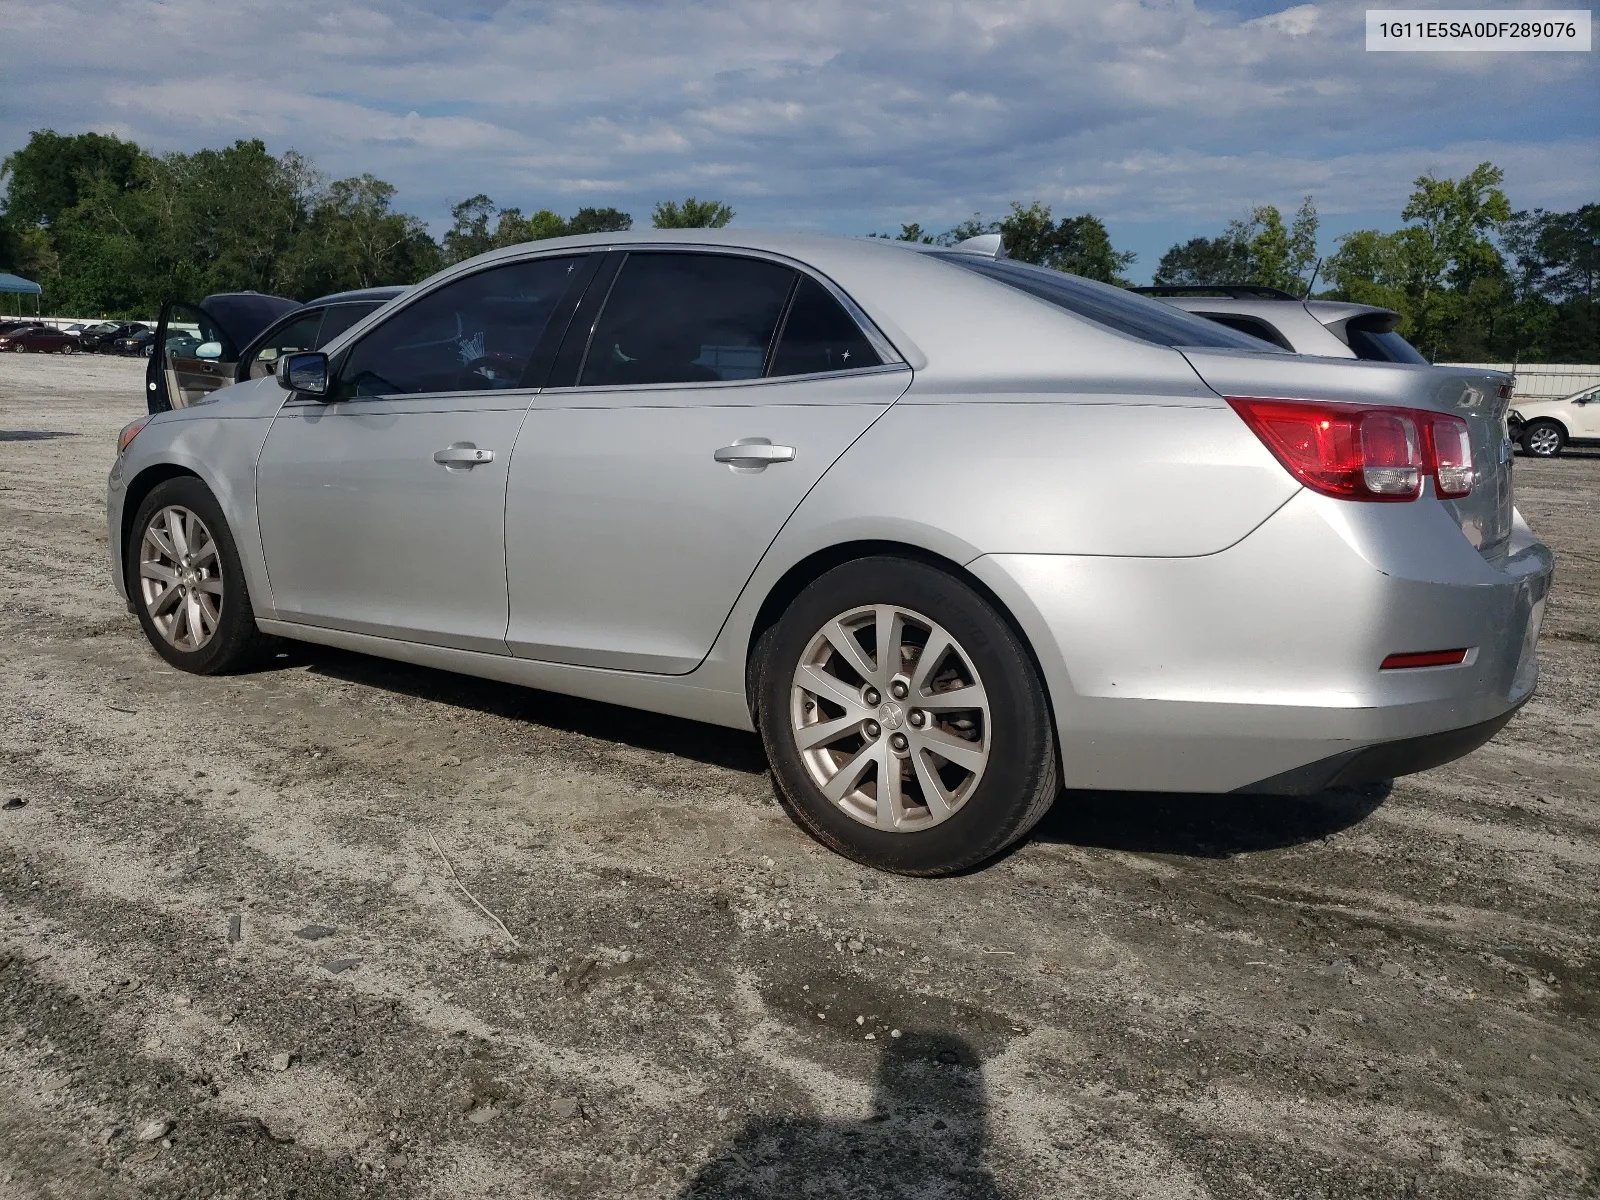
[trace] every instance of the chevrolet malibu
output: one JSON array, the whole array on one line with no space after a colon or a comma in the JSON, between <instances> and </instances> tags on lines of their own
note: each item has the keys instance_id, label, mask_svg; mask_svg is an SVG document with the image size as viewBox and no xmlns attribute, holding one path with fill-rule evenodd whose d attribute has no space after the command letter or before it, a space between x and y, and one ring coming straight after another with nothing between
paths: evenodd
<instances>
[{"instance_id":1,"label":"chevrolet malibu","mask_svg":"<svg viewBox=\"0 0 1600 1200\"><path fill-rule=\"evenodd\" d=\"M158 653L179 669L205 674L241 669L273 638L290 638L761 732L786 809L807 832L844 855L885 870L932 875L976 865L1021 838L1065 788L1299 794L1421 770L1469 752L1501 728L1535 689L1535 647L1554 560L1512 508L1505 377L1480 371L1293 355L1155 300L1008 259L994 237L948 249L808 236L697 230L569 237L501 250L452 267L363 319L316 353L285 353L273 375L230 386L126 427L108 485L113 577Z\"/></svg>"}]
</instances>

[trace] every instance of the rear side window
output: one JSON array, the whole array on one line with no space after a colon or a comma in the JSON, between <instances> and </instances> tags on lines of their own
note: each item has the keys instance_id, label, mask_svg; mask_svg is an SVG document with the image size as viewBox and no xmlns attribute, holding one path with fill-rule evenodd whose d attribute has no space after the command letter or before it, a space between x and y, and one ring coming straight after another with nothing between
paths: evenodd
<instances>
[{"instance_id":1,"label":"rear side window","mask_svg":"<svg viewBox=\"0 0 1600 1200\"><path fill-rule=\"evenodd\" d=\"M1269 349L1260 339L1227 328L1173 306L1123 289L1037 266L1003 260L996 261L957 253L938 253L934 256L1002 283L1123 334L1168 347L1232 348L1259 351Z\"/></svg>"},{"instance_id":2,"label":"rear side window","mask_svg":"<svg viewBox=\"0 0 1600 1200\"><path fill-rule=\"evenodd\" d=\"M792 269L764 260L703 253L648 252L628 254L595 327L579 382L581 387L724 381L757 378L764 373L773 338L798 276Z\"/></svg>"},{"instance_id":3,"label":"rear side window","mask_svg":"<svg viewBox=\"0 0 1600 1200\"><path fill-rule=\"evenodd\" d=\"M808 276L802 277L791 304L769 374L773 377L850 370L881 365L882 360L850 314L820 283Z\"/></svg>"},{"instance_id":4,"label":"rear side window","mask_svg":"<svg viewBox=\"0 0 1600 1200\"><path fill-rule=\"evenodd\" d=\"M340 393L348 398L519 387L530 358L581 257L537 259L492 267L448 283L388 317L354 345L341 370Z\"/></svg>"},{"instance_id":5,"label":"rear side window","mask_svg":"<svg viewBox=\"0 0 1600 1200\"><path fill-rule=\"evenodd\" d=\"M1358 317L1347 323L1345 329L1347 343L1358 359L1395 363L1426 364L1428 360L1398 333L1391 328L1377 329L1361 323ZM1392 318L1382 318L1382 325L1392 324Z\"/></svg>"}]
</instances>

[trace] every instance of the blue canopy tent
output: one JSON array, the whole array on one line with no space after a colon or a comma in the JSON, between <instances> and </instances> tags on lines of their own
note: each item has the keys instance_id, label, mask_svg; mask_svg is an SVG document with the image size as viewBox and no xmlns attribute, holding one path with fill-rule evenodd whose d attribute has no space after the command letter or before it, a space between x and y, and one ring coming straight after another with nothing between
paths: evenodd
<instances>
[{"instance_id":1,"label":"blue canopy tent","mask_svg":"<svg viewBox=\"0 0 1600 1200\"><path fill-rule=\"evenodd\" d=\"M39 314L39 297L42 292L41 286L37 283L12 274L0 272L0 293L5 293L21 295L31 295L35 297L35 316ZM20 317L20 299L18 305L18 314Z\"/></svg>"}]
</instances>

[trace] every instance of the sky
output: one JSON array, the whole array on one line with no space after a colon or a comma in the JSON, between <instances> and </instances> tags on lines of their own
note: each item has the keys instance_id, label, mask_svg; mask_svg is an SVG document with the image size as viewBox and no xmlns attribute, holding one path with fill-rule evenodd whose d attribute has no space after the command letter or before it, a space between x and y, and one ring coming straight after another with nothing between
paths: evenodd
<instances>
[{"instance_id":1,"label":"sky","mask_svg":"<svg viewBox=\"0 0 1600 1200\"><path fill-rule=\"evenodd\" d=\"M1393 54L1364 51L1364 5L1338 1L1287 6L1267 0L592 0L550 4L486 0L167 0L0 0L0 155L19 147L34 128L115 133L161 153L260 137L273 152L297 149L333 178L370 172L398 186L398 206L444 231L452 204L479 192L524 210L616 204L644 225L656 200L694 195L732 204L738 225L841 233L894 232L906 221L939 231L975 213L998 217L1012 200L1044 202L1060 217L1090 211L1107 222L1117 246L1139 254L1131 276L1144 280L1169 244L1220 230L1259 203L1292 210L1308 192L1322 214L1324 254L1351 228L1394 228L1416 175L1459 175L1485 159L1504 168L1512 207L1560 210L1600 200L1600 53Z\"/></svg>"}]
</instances>

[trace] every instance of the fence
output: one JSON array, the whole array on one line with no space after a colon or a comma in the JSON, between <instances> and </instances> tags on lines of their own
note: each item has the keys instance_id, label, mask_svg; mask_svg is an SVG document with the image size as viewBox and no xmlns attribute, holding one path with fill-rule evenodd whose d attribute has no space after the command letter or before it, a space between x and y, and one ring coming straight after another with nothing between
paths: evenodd
<instances>
[{"instance_id":1,"label":"fence","mask_svg":"<svg viewBox=\"0 0 1600 1200\"><path fill-rule=\"evenodd\" d=\"M1563 398L1593 386L1600 386L1600 364L1511 364L1451 363L1443 366L1464 366L1505 372L1515 375L1514 398L1523 400Z\"/></svg>"}]
</instances>

